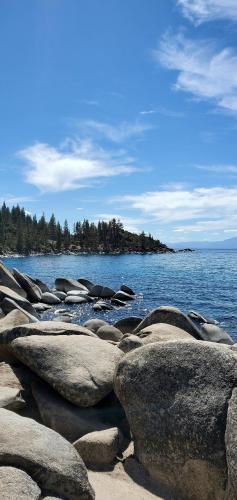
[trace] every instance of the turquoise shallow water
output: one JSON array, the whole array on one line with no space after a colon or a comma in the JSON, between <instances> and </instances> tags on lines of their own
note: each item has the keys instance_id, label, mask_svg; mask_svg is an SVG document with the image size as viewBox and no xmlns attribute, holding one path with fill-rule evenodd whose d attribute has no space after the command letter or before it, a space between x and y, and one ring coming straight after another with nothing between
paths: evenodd
<instances>
[{"instance_id":1,"label":"turquoise shallow water","mask_svg":"<svg viewBox=\"0 0 237 500\"><path fill-rule=\"evenodd\" d=\"M56 277L62 276L74 278L85 277L96 283L102 283L116 289L123 283L130 285L138 295L137 299L127 307L104 313L94 313L89 304L81 306L70 306L71 310L76 312L76 322L83 322L89 318L97 316L106 319L111 322L130 314L143 316L150 310L161 305L174 305L186 312L190 309L199 310L203 315L216 319L237 342L237 251L203 250L192 253L185 253L158 255L86 256L49 256L8 258L3 260L9 268L16 267L21 271L40 278L52 287Z\"/></svg>"}]
</instances>

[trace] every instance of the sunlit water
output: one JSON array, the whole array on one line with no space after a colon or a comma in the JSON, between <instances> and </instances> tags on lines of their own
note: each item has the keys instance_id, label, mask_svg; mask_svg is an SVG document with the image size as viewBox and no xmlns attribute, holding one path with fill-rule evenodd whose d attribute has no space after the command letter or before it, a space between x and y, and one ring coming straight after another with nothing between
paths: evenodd
<instances>
[{"instance_id":1,"label":"sunlit water","mask_svg":"<svg viewBox=\"0 0 237 500\"><path fill-rule=\"evenodd\" d=\"M81 323L92 317L99 317L107 320L111 323L127 315L137 315L143 317L150 310L161 305L173 305L186 312L191 309L199 310L203 315L216 319L233 338L237 339L237 251L205 250L192 253L183 253L159 255L88 256L47 256L10 258L4 259L5 264L10 268L16 267L21 271L39 278L53 288L55 277L69 277L74 278L85 277L96 283L107 285L116 290L124 283L132 287L138 293L135 301L122 308L107 312L94 313L91 304L66 306L71 311L76 313L75 321ZM43 318L54 316L51 312Z\"/></svg>"}]
</instances>

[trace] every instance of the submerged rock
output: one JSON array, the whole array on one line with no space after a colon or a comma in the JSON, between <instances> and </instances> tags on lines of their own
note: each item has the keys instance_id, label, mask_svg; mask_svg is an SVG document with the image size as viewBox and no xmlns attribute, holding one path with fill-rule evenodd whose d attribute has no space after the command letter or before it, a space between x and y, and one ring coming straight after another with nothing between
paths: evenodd
<instances>
[{"instance_id":1,"label":"submerged rock","mask_svg":"<svg viewBox=\"0 0 237 500\"><path fill-rule=\"evenodd\" d=\"M9 348L20 361L31 369L47 382L65 398L76 405L85 407L92 406L96 404L112 391L113 387L113 377L116 364L122 355L121 351L109 343L100 339L82 335L60 335L60 343L58 336L29 336L15 339L10 345Z\"/></svg>"}]
</instances>

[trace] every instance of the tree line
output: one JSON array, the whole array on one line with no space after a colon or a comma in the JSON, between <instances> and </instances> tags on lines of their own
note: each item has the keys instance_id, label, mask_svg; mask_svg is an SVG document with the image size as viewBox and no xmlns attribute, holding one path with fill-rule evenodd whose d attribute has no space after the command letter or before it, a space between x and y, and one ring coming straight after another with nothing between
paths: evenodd
<instances>
[{"instance_id":1,"label":"tree line","mask_svg":"<svg viewBox=\"0 0 237 500\"><path fill-rule=\"evenodd\" d=\"M17 205L10 209L4 202L0 210L0 255L11 253L15 253L27 255L34 253L86 252L93 253L140 252L144 253L149 252L165 252L170 250L158 240L154 239L149 233L148 237L144 232L137 234L125 230L121 221L114 218L107 222L101 220L96 224L85 219L77 222L73 225L73 229L71 232L66 219L63 225L58 222L53 214L47 222L44 213L38 220L35 214L33 217Z\"/></svg>"}]
</instances>

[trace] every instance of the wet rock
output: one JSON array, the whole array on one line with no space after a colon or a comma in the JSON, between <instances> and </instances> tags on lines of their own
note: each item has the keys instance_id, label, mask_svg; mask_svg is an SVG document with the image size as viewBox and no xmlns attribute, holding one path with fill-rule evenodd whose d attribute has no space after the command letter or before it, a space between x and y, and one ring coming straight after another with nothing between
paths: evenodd
<instances>
[{"instance_id":1,"label":"wet rock","mask_svg":"<svg viewBox=\"0 0 237 500\"><path fill-rule=\"evenodd\" d=\"M85 278L81 277L83 278L79 278L78 281L78 282L84 286L90 291L91 289L94 285L94 283L93 283L89 280Z\"/></svg>"},{"instance_id":2,"label":"wet rock","mask_svg":"<svg viewBox=\"0 0 237 500\"><path fill-rule=\"evenodd\" d=\"M40 288L34 283L25 275L24 274L19 272L15 267L13 271L14 276L20 284L27 294L27 298L31 301L36 302L40 302L42 293Z\"/></svg>"},{"instance_id":3,"label":"wet rock","mask_svg":"<svg viewBox=\"0 0 237 500\"><path fill-rule=\"evenodd\" d=\"M216 498L224 499L227 477L225 438L226 417L228 401L236 384L236 357L228 346L206 342L179 341L151 344L140 348L124 356L117 366L115 378L115 390L126 412L135 444L135 454L151 476L163 486L171 489L175 498L191 498L195 500Z\"/></svg>"},{"instance_id":4,"label":"wet rock","mask_svg":"<svg viewBox=\"0 0 237 500\"><path fill-rule=\"evenodd\" d=\"M130 295L135 295L135 293L131 288L126 285L122 285L120 288L120 290Z\"/></svg>"},{"instance_id":5,"label":"wet rock","mask_svg":"<svg viewBox=\"0 0 237 500\"><path fill-rule=\"evenodd\" d=\"M127 293L124 291L121 290L115 293L113 298L116 299L120 300L124 302L125 302L129 301L134 300L134 295L131 295Z\"/></svg>"},{"instance_id":6,"label":"wet rock","mask_svg":"<svg viewBox=\"0 0 237 500\"><path fill-rule=\"evenodd\" d=\"M123 337L123 336L122 332L118 329L111 325L103 325L98 329L96 333L98 337L104 340L111 340L117 342L119 342Z\"/></svg>"},{"instance_id":7,"label":"wet rock","mask_svg":"<svg viewBox=\"0 0 237 500\"><path fill-rule=\"evenodd\" d=\"M121 433L118 428L114 427L109 429L97 431L87 434L82 437L75 442L74 441L74 446L79 453L83 460L86 465L108 465L112 463L119 452L123 441L123 437Z\"/></svg>"},{"instance_id":8,"label":"wet rock","mask_svg":"<svg viewBox=\"0 0 237 500\"><path fill-rule=\"evenodd\" d=\"M20 285L5 265L0 261L0 285L3 286L7 287L14 291L19 295L25 298L26 298L26 292L22 289Z\"/></svg>"},{"instance_id":9,"label":"wet rock","mask_svg":"<svg viewBox=\"0 0 237 500\"><path fill-rule=\"evenodd\" d=\"M116 364L122 355L121 351L109 343L100 339L83 335L60 335L60 343L58 335L46 336L31 336L25 337L20 337L11 342L9 348L20 361L31 369L47 382L65 398L76 405L85 407L92 406L96 404L112 391L113 385L113 377Z\"/></svg>"},{"instance_id":10,"label":"wet rock","mask_svg":"<svg viewBox=\"0 0 237 500\"><path fill-rule=\"evenodd\" d=\"M65 497L69 500L90 500L94 499L94 493L89 483L85 466L79 455L70 443L69 443L57 433L43 426L31 419L23 417L4 409L0 409L0 464L19 467L34 477L37 477L37 482L41 490L53 495Z\"/></svg>"},{"instance_id":11,"label":"wet rock","mask_svg":"<svg viewBox=\"0 0 237 500\"><path fill-rule=\"evenodd\" d=\"M110 298L114 296L115 292L115 291L108 287L107 287L100 285L94 285L90 290L90 295L93 297L106 298Z\"/></svg>"},{"instance_id":12,"label":"wet rock","mask_svg":"<svg viewBox=\"0 0 237 500\"><path fill-rule=\"evenodd\" d=\"M41 496L41 491L36 482L25 472L17 468L8 466L2 466L0 469L0 482L1 500L40 500Z\"/></svg>"},{"instance_id":13,"label":"wet rock","mask_svg":"<svg viewBox=\"0 0 237 500\"><path fill-rule=\"evenodd\" d=\"M116 299L112 298L111 300L111 304L112 304L118 307L125 307L126 305L126 303L120 300L115 298Z\"/></svg>"},{"instance_id":14,"label":"wet rock","mask_svg":"<svg viewBox=\"0 0 237 500\"><path fill-rule=\"evenodd\" d=\"M135 316L130 316L128 317L127 317L117 321L114 325L117 328L122 331L122 333L126 334L127 333L133 333L133 332L138 326L142 321L142 318Z\"/></svg>"},{"instance_id":15,"label":"wet rock","mask_svg":"<svg viewBox=\"0 0 237 500\"><path fill-rule=\"evenodd\" d=\"M55 286L58 291L62 291L66 293L71 290L81 290L88 291L88 290L85 286L81 284L77 281L72 279L62 278L57 278L55 281Z\"/></svg>"}]
</instances>

